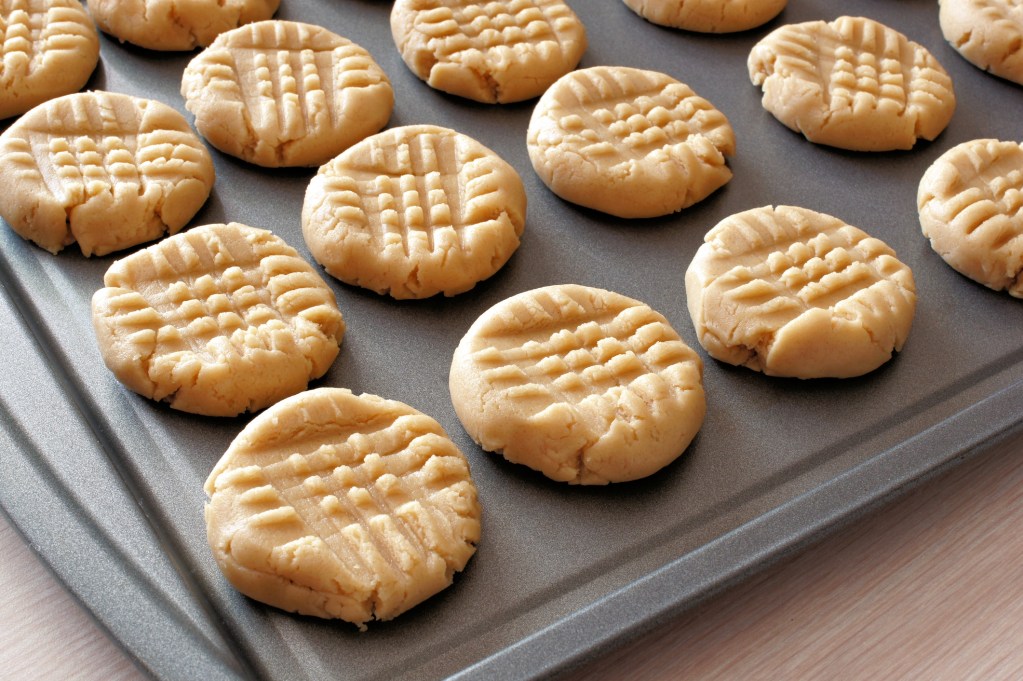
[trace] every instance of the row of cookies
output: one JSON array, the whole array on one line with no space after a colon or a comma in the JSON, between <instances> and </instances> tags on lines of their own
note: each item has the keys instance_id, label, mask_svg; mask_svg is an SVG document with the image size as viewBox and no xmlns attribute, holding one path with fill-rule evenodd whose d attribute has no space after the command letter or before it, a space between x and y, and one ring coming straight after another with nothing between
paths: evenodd
<instances>
[{"instance_id":1,"label":"row of cookies","mask_svg":"<svg viewBox=\"0 0 1023 681\"><path fill-rule=\"evenodd\" d=\"M586 29L573 11L560 0L471 3L447 3L434 0L397 0L391 11L392 36L409 68L432 87L445 92L486 103L509 103L537 97L557 78L575 68L586 48ZM1023 31L1023 9L1008 0L943 0L938 18L945 37L969 62L1009 80L1023 83L1023 58L1018 47ZM655 24L697 32L726 33L745 31L763 25L781 13L788 0L623 0L632 11ZM796 30L807 38L822 42L822 51L829 50L827 43L850 38L847 28L838 22L805 24ZM883 57L900 59L909 53L889 50ZM888 36L880 36L887 48L897 47Z\"/></svg>"},{"instance_id":2,"label":"row of cookies","mask_svg":"<svg viewBox=\"0 0 1023 681\"><path fill-rule=\"evenodd\" d=\"M211 0L204 2L155 2L151 0L90 0L88 13L79 0L15 0L0 7L0 26L5 38L2 46L3 68L0 72L0 119L18 115L47 100L78 91L84 86L97 66L100 55L100 44L94 20L101 30L118 38L151 49L188 50L209 44L218 34L246 23L271 18L279 6L279 0Z\"/></svg>"},{"instance_id":3,"label":"row of cookies","mask_svg":"<svg viewBox=\"0 0 1023 681\"><path fill-rule=\"evenodd\" d=\"M735 137L726 118L688 87L661 73L612 67L594 67L562 76L537 103L526 137L532 163L543 181L563 198L627 218L661 215L681 209L707 196L732 178L724 158L735 151ZM394 96L386 76L364 49L322 28L293 22L263 21L224 33L186 67L181 87L198 129L216 148L259 165L318 165L387 124ZM955 102L947 75L925 50L894 31L868 19L843 17L830 24L815 22L779 28L755 46L749 58L752 80L764 84L764 106L812 140L848 148L883 149L911 147L917 136L933 138L947 125ZM830 83L814 82L807 74L819 74L822 60L846 65L832 70ZM41 233L11 213L7 220L21 234ZM51 236L41 243L51 251L63 246L69 236L57 243ZM800 52L799 45L808 41L820 45L817 53ZM330 82L340 85L332 95Z\"/></svg>"},{"instance_id":4,"label":"row of cookies","mask_svg":"<svg viewBox=\"0 0 1023 681\"><path fill-rule=\"evenodd\" d=\"M944 37L966 60L991 73L1018 83L1023 83L1023 52L1018 48L1023 34L1023 7L1010 0L939 0L939 23ZM697 32L724 33L748 30L762 25L777 16L786 6L788 0L746 0L735 2L719 0L623 0L628 7L647 20L660 25Z\"/></svg>"},{"instance_id":5,"label":"row of cookies","mask_svg":"<svg viewBox=\"0 0 1023 681\"><path fill-rule=\"evenodd\" d=\"M725 159L736 152L735 134L726 117L687 86L664 74L621 67L600 66L575 71L559 79L538 101L529 125L527 142L533 167L552 191L569 201L621 217L650 217L670 214L705 198L732 178ZM911 148L918 138L933 139L948 125L956 105L950 78L927 50L896 31L865 17L842 17L832 22L816 21L784 26L771 32L752 48L748 61L750 80L764 88L763 106L787 126L814 142L862 152Z\"/></svg>"}]
</instances>

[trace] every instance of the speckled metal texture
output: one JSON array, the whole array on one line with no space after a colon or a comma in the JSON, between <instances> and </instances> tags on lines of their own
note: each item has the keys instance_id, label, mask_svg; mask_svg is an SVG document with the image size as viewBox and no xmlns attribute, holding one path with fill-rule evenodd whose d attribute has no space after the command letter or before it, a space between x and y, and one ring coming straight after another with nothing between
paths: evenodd
<instances>
[{"instance_id":1,"label":"speckled metal texture","mask_svg":"<svg viewBox=\"0 0 1023 681\"><path fill-rule=\"evenodd\" d=\"M795 1L769 26L735 35L700 35L653 26L616 1L571 3L588 28L590 45L581 65L616 64L663 71L686 83L727 115L738 136L732 181L706 200L672 217L622 221L559 201L535 176L526 154L525 133L533 102L489 107L432 91L406 68L391 40L387 4L354 0L284 2L279 16L323 25L365 46L391 78L397 95L391 126L424 122L454 128L489 145L521 173L530 203L522 247L497 275L457 298L399 302L331 281L349 328L338 361L318 385L339 386L403 401L439 420L469 458L485 514L479 551L450 589L393 621L359 632L350 625L292 616L246 599L227 586L207 548L202 515L204 478L249 417L216 420L179 413L126 391L103 366L90 326L89 300L115 256L85 259L73 248L55 257L0 228L0 306L6 324L0 362L0 504L51 567L113 636L156 678L378 679L533 678L547 676L652 626L830 529L1020 427L1023 395L1023 302L981 287L947 268L921 235L915 205L917 181L930 163L953 144L979 137L1022 138L1023 89L966 64L942 38L934 2L865 0L854 9L902 31L931 50L952 76L960 106L945 133L907 153L860 154L811 145L765 112L746 72L746 57L755 41L783 22L836 18L840 8L822 0ZM697 346L684 298L683 273L707 230L729 214L767 204L794 204L834 215L886 241L914 271L919 297L914 326L903 352L878 370L855 380L780 380L704 358L708 414L701 432L682 458L646 480L597 489L562 486L478 449L460 427L446 389L452 351L473 320L493 303L534 286L569 282L602 287L643 301L666 316L690 345ZM308 258L298 217L312 170L263 170L214 152L218 182L194 224L235 221L273 230ZM102 63L88 87L159 98L184 113L177 86L190 54L155 54L102 38Z\"/></svg>"}]
</instances>

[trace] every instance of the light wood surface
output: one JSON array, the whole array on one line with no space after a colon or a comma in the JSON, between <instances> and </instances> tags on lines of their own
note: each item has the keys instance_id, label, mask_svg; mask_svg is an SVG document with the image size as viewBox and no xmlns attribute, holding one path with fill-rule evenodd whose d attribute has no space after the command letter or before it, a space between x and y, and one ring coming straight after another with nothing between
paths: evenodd
<instances>
[{"instance_id":1,"label":"light wood surface","mask_svg":"<svg viewBox=\"0 0 1023 681\"><path fill-rule=\"evenodd\" d=\"M570 681L701 679L804 679L853 680L898 679L1011 681L1023 677L1023 440L1019 437L925 485L901 499L629 645L566 675ZM0 679L125 681L145 678L54 580L4 519L0 520Z\"/></svg>"}]
</instances>

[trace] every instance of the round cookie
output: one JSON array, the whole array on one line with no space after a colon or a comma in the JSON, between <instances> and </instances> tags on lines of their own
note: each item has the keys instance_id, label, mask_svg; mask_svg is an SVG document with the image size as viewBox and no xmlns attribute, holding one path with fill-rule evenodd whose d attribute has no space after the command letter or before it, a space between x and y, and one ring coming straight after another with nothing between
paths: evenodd
<instances>
[{"instance_id":1,"label":"round cookie","mask_svg":"<svg viewBox=\"0 0 1023 681\"><path fill-rule=\"evenodd\" d=\"M54 253L76 241L85 256L106 254L174 233L187 224L207 199L215 179L211 155L180 113L160 102L100 91L72 94L46 102L26 113L0 136L0 175L6 179L0 191L0 214L15 232Z\"/></svg>"},{"instance_id":2,"label":"round cookie","mask_svg":"<svg viewBox=\"0 0 1023 681\"><path fill-rule=\"evenodd\" d=\"M575 71L558 80L538 101L527 129L527 145L531 163L542 180L555 194L568 201L620 217L655 217L678 211L707 197L733 177L724 157L735 153L735 135L726 117L686 85L662 73L623 67L600 66Z\"/></svg>"},{"instance_id":3,"label":"round cookie","mask_svg":"<svg viewBox=\"0 0 1023 681\"><path fill-rule=\"evenodd\" d=\"M728 33L749 30L770 21L785 8L788 0L624 0L625 5L642 17L655 24L697 32L712 33Z\"/></svg>"},{"instance_id":4,"label":"round cookie","mask_svg":"<svg viewBox=\"0 0 1023 681\"><path fill-rule=\"evenodd\" d=\"M489 149L468 136L438 126L420 125L390 129L359 142L322 167L307 189L302 215L303 233L311 254L328 272L340 280L399 298L424 298L440 293L449 296L464 292L499 270L519 246L526 215L526 194L516 170Z\"/></svg>"},{"instance_id":5,"label":"round cookie","mask_svg":"<svg viewBox=\"0 0 1023 681\"><path fill-rule=\"evenodd\" d=\"M437 90L485 103L511 103L539 96L559 77L576 67L587 47L585 27L564 0L498 0L487 2L468 0L395 0L390 19L394 41L404 61L416 75Z\"/></svg>"},{"instance_id":6,"label":"round cookie","mask_svg":"<svg viewBox=\"0 0 1023 681\"><path fill-rule=\"evenodd\" d=\"M120 382L145 397L168 402L173 409L213 416L230 416L258 410L305 389L309 380L323 376L336 357L345 328L332 291L310 265L281 239L268 231L234 223L201 226L163 240L113 263L104 276L104 286L92 297L92 320L102 358Z\"/></svg>"},{"instance_id":7,"label":"round cookie","mask_svg":"<svg viewBox=\"0 0 1023 681\"><path fill-rule=\"evenodd\" d=\"M831 22L815 21L783 26L770 33L754 46L748 58L748 71L753 84L763 87L762 105L777 119L812 142L854 151L883 151L912 148L918 138L933 140L950 122L956 102L950 77L928 50L889 27L864 17L841 17Z\"/></svg>"},{"instance_id":8,"label":"round cookie","mask_svg":"<svg viewBox=\"0 0 1023 681\"><path fill-rule=\"evenodd\" d=\"M995 290L1006 290L1014 297L1023 298L1023 144L991 139L980 139L962 143L947 151L934 162L923 175L918 188L917 201L922 232L929 238L932 248L953 268L964 275Z\"/></svg>"},{"instance_id":9,"label":"round cookie","mask_svg":"<svg viewBox=\"0 0 1023 681\"><path fill-rule=\"evenodd\" d=\"M0 4L0 25L4 37L0 46L0 64L0 120L21 114L49 99L78 91L86 84L98 62L100 49L98 35L90 17L78 0L6 0Z\"/></svg>"},{"instance_id":10,"label":"round cookie","mask_svg":"<svg viewBox=\"0 0 1023 681\"><path fill-rule=\"evenodd\" d=\"M467 332L455 350L449 376L450 393L457 414L469 435L486 450L502 453L507 460L525 465L557 481L587 485L634 480L653 474L680 456L701 428L706 409L700 358L685 344L663 316L641 302L604 290L576 285L556 285L524 292L502 301L482 314Z\"/></svg>"},{"instance_id":11,"label":"round cookie","mask_svg":"<svg viewBox=\"0 0 1023 681\"><path fill-rule=\"evenodd\" d=\"M152 50L173 51L184 51L209 45L221 33L252 22L270 19L277 10L281 0L89 0L89 7L93 17L101 30L119 40Z\"/></svg>"},{"instance_id":12,"label":"round cookie","mask_svg":"<svg viewBox=\"0 0 1023 681\"><path fill-rule=\"evenodd\" d=\"M192 59L184 71L181 89L187 109L195 115L195 127L217 150L264 167L319 166L356 142L380 130L388 122L395 98L388 78L365 49L319 26L287 21L270 20L251 24L220 34L212 44Z\"/></svg>"},{"instance_id":13,"label":"round cookie","mask_svg":"<svg viewBox=\"0 0 1023 681\"><path fill-rule=\"evenodd\" d=\"M473 554L480 535L480 508L466 459L435 420L399 402L336 388L320 388L285 399L251 421L232 443L205 482L208 499L205 507L208 541L216 561L229 582L246 596L285 610L318 617L343 619L364 629L369 620L389 620L447 587Z\"/></svg>"},{"instance_id":14,"label":"round cookie","mask_svg":"<svg viewBox=\"0 0 1023 681\"><path fill-rule=\"evenodd\" d=\"M912 273L885 243L833 217L797 206L767 206L729 216L708 232L685 274L688 308L701 345L714 358L732 365L742 365L769 375L805 378L858 376L874 370L902 348L911 327L916 298Z\"/></svg>"},{"instance_id":15,"label":"round cookie","mask_svg":"<svg viewBox=\"0 0 1023 681\"><path fill-rule=\"evenodd\" d=\"M944 37L965 59L978 67L1003 78L1023 85L1023 4L1018 0L940 0L939 21Z\"/></svg>"}]
</instances>

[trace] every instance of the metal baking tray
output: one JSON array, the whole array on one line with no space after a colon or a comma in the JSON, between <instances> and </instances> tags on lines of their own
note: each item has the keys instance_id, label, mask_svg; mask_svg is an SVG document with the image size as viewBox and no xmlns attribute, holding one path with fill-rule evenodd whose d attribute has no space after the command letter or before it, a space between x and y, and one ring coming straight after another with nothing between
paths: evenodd
<instances>
[{"instance_id":1,"label":"metal baking tray","mask_svg":"<svg viewBox=\"0 0 1023 681\"><path fill-rule=\"evenodd\" d=\"M504 106L479 105L431 90L404 66L390 37L387 3L362 0L286 0L278 16L320 24L367 47L392 79L397 102L390 125L433 123L455 128L489 145L520 172L529 196L528 222L521 249L497 275L457 298L398 302L330 280L349 327L338 360L318 385L341 386L404 401L439 420L469 458L484 509L482 543L453 587L395 620L360 633L351 625L286 614L241 597L220 575L206 544L202 515L204 478L249 417L218 419L182 414L137 396L119 385L100 360L89 318L89 300L115 256L85 259L73 247L55 257L0 227L0 308L6 323L0 363L0 505L59 577L144 670L161 679L345 679L536 678L553 674L652 626L899 492L1021 428L1023 393L1023 302L983 288L952 271L933 253L918 226L914 199L919 178L933 159L958 142L980 137L1023 139L1023 88L983 73L963 60L943 40L932 0L860 0L854 12L885 22L929 48L952 75L960 105L950 126L938 139L907 152L860 154L812 145L777 122L760 107L760 91L747 80L746 57L755 41L780 24L838 16L834 2L794 0L778 19L755 31L731 35L700 35L653 26L615 0L571 2L587 27L590 44L581 65L618 64L664 71L688 84L727 114L739 139L732 182L703 202L674 216L645 220L619 220L564 203L542 186L526 158L525 133L533 102ZM606 288L644 301L667 317L690 345L697 347L684 298L683 273L706 231L729 214L765 204L796 204L838 216L888 242L914 271L920 296L913 330L902 353L877 371L857 379L801 381L771 378L704 358L708 414L700 435L678 461L646 480L600 488L568 488L480 450L464 433L451 407L446 380L452 351L469 324L489 306L517 292L542 285L571 282ZM233 220L273 230L308 257L298 222L304 190L314 170L263 170L214 152L218 176L213 195L192 224ZM185 112L177 87L190 54L157 54L102 38L102 61L89 86L159 99Z\"/></svg>"}]
</instances>

